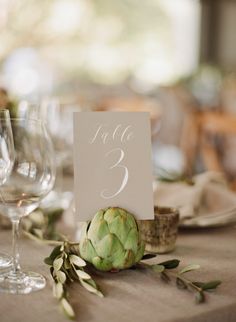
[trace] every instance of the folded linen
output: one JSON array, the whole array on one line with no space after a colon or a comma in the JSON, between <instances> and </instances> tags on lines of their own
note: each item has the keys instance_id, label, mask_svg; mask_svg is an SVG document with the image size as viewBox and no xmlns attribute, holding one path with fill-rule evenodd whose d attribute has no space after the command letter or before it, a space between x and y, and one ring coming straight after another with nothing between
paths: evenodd
<instances>
[{"instance_id":1,"label":"folded linen","mask_svg":"<svg viewBox=\"0 0 236 322\"><path fill-rule=\"evenodd\" d=\"M178 182L170 183L158 181L155 181L154 186L154 204L159 206L166 207L166 206L178 208L180 215L180 219L182 220L196 216L200 215L203 209L207 208L204 206L206 194L211 194L211 188L218 187L217 190L221 192L218 193L218 197L221 196L224 198L227 192L233 193L228 189L223 173L213 172L209 171L195 176L193 179L194 184L192 185L185 182ZM214 198L210 198L208 195L207 200L214 203ZM206 205L210 208L212 208L210 204ZM235 202L236 200L236 194L235 196Z\"/></svg>"}]
</instances>

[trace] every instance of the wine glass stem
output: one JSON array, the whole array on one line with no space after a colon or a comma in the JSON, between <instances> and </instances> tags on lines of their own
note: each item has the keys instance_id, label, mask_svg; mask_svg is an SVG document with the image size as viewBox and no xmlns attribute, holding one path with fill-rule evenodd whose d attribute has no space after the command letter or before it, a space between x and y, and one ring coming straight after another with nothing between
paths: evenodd
<instances>
[{"instance_id":1,"label":"wine glass stem","mask_svg":"<svg viewBox=\"0 0 236 322\"><path fill-rule=\"evenodd\" d=\"M20 272L21 270L19 262L19 249L18 245L19 229L19 225L20 221L19 219L15 219L13 220L12 221L12 231L13 235L12 242L13 262L13 274L16 274Z\"/></svg>"}]
</instances>

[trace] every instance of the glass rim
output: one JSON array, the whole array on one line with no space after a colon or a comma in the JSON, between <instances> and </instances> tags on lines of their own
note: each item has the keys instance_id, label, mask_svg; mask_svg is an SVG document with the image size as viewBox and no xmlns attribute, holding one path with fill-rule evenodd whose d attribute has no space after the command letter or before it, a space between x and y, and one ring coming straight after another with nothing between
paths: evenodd
<instances>
[{"instance_id":1,"label":"glass rim","mask_svg":"<svg viewBox=\"0 0 236 322\"><path fill-rule=\"evenodd\" d=\"M38 124L38 125L43 127L47 129L47 125L45 121L41 119L29 118L17 117L19 118L15 117L10 117L12 116L5 118L2 116L1 117L1 112L0 115L0 121L10 122L12 121L13 123L16 122L20 123L21 122L23 126L24 121L26 124L28 120L30 125L30 123L34 124Z\"/></svg>"},{"instance_id":2,"label":"glass rim","mask_svg":"<svg viewBox=\"0 0 236 322\"><path fill-rule=\"evenodd\" d=\"M25 117L27 118L21 117L11 117L10 115L9 120L16 121L32 121L42 123L43 123L45 122L41 119L31 118ZM1 116L0 114L0 119L3 119ZM1 112L1 108L0 110ZM6 111L8 111L7 109Z\"/></svg>"},{"instance_id":3,"label":"glass rim","mask_svg":"<svg viewBox=\"0 0 236 322\"><path fill-rule=\"evenodd\" d=\"M9 109L5 108L0 108L0 113L6 112L10 114L10 113Z\"/></svg>"}]
</instances>

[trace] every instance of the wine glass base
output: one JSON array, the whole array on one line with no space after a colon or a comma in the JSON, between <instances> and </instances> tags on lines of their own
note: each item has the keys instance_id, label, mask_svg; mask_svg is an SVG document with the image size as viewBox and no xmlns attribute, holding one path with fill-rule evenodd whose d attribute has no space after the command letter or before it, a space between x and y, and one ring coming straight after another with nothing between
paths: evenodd
<instances>
[{"instance_id":1,"label":"wine glass base","mask_svg":"<svg viewBox=\"0 0 236 322\"><path fill-rule=\"evenodd\" d=\"M4 253L0 253L0 274L4 273L11 269L12 265L12 257L9 255Z\"/></svg>"},{"instance_id":2,"label":"wine glass base","mask_svg":"<svg viewBox=\"0 0 236 322\"><path fill-rule=\"evenodd\" d=\"M37 273L31 272L22 272L15 274L11 272L7 275L3 276L0 280L0 292L14 294L28 294L32 292L40 290L44 288L46 284L46 282L45 278L41 275Z\"/></svg>"}]
</instances>

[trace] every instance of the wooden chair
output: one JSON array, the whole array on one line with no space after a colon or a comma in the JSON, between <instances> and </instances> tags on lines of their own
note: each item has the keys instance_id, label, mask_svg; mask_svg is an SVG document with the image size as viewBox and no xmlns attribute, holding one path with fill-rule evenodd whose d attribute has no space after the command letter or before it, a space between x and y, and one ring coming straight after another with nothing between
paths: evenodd
<instances>
[{"instance_id":1,"label":"wooden chair","mask_svg":"<svg viewBox=\"0 0 236 322\"><path fill-rule=\"evenodd\" d=\"M152 139L157 135L160 128L160 123L162 111L161 106L154 100L142 97L136 96L130 97L108 97L101 100L95 110L100 111L119 111L142 112L150 112L151 128Z\"/></svg>"},{"instance_id":2,"label":"wooden chair","mask_svg":"<svg viewBox=\"0 0 236 322\"><path fill-rule=\"evenodd\" d=\"M236 135L236 116L224 112L212 111L200 111L196 112L190 112L186 117L182 133L181 145L186 158L186 172L191 175L194 173L194 164L199 154L206 170L221 171L227 175L227 169L224 168L222 161L222 156L219 152L219 147L216 143L217 138L223 138L227 136ZM229 180L234 179L228 177ZM236 161L236 154L235 156L235 163Z\"/></svg>"}]
</instances>

